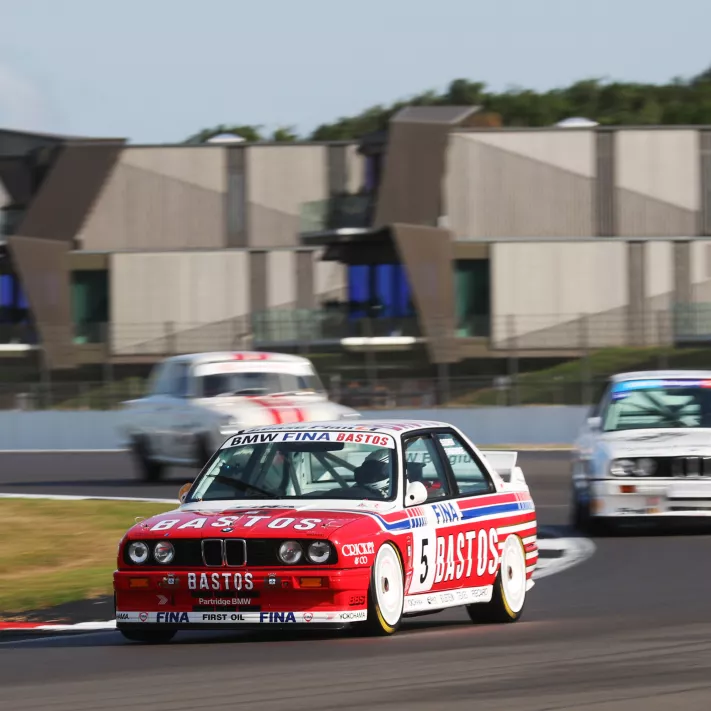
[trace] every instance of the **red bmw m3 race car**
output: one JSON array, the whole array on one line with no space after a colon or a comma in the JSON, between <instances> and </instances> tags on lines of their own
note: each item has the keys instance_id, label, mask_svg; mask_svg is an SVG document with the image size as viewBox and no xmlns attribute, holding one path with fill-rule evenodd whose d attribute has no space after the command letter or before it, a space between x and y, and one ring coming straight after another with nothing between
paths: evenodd
<instances>
[{"instance_id":1,"label":"red bmw m3 race car","mask_svg":"<svg viewBox=\"0 0 711 711\"><path fill-rule=\"evenodd\" d=\"M186 492L182 490L178 509L136 523L121 540L114 582L117 627L128 640L149 642L168 642L179 630L259 628L263 626L359 626L369 634L394 634L404 618L464 605L473 622L513 622L520 617L538 558L536 509L521 469L516 466L516 452L481 452L460 430L446 423L430 421L357 421L351 424L331 422L268 426L235 432L212 457Z\"/></svg>"}]
</instances>

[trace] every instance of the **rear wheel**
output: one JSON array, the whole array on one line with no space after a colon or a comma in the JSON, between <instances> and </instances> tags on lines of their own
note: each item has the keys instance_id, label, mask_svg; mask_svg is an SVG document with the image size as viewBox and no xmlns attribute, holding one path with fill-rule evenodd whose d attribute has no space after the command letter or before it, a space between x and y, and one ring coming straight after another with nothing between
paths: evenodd
<instances>
[{"instance_id":1,"label":"rear wheel","mask_svg":"<svg viewBox=\"0 0 711 711\"><path fill-rule=\"evenodd\" d=\"M368 595L368 617L364 625L364 629L371 634L382 636L394 634L401 624L404 601L404 584L402 563L397 549L391 543L385 543L379 550L372 568L370 585Z\"/></svg>"},{"instance_id":2,"label":"rear wheel","mask_svg":"<svg viewBox=\"0 0 711 711\"><path fill-rule=\"evenodd\" d=\"M525 550L521 539L515 535L510 535L506 540L503 547L500 568L494 584L492 599L487 603L482 603L465 606L472 622L483 624L515 622L520 618L525 604L527 579Z\"/></svg>"},{"instance_id":3,"label":"rear wheel","mask_svg":"<svg viewBox=\"0 0 711 711\"><path fill-rule=\"evenodd\" d=\"M150 458L149 450L144 438L136 438L133 443L132 450L140 471L141 477L145 482L153 483L160 480L163 472L163 465Z\"/></svg>"},{"instance_id":4,"label":"rear wheel","mask_svg":"<svg viewBox=\"0 0 711 711\"><path fill-rule=\"evenodd\" d=\"M154 631L124 630L119 630L126 640L151 644L163 644L171 641L176 634L176 630Z\"/></svg>"}]
</instances>

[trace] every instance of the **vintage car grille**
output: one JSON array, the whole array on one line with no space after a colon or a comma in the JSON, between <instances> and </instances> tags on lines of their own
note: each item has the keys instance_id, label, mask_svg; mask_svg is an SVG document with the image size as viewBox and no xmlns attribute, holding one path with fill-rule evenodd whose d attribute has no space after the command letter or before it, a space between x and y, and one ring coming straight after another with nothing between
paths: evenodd
<instances>
[{"instance_id":1,"label":"vintage car grille","mask_svg":"<svg viewBox=\"0 0 711 711\"><path fill-rule=\"evenodd\" d=\"M171 541L175 548L175 557L172 563L166 566L161 566L150 559L146 566L166 568L194 568L243 567L249 563L250 567L284 565L278 558L278 548L283 540L277 539L211 539L177 539ZM128 556L126 545L123 557L124 562L132 567L142 567L132 563ZM304 549L315 539L289 539L299 541ZM145 540L151 551L157 540ZM310 561L305 556L298 565L311 565ZM327 565L335 564L337 557L334 553Z\"/></svg>"},{"instance_id":2,"label":"vintage car grille","mask_svg":"<svg viewBox=\"0 0 711 711\"><path fill-rule=\"evenodd\" d=\"M655 459L657 465L653 477L679 478L690 478L711 477L711 457L685 456L687 457L659 457Z\"/></svg>"}]
</instances>

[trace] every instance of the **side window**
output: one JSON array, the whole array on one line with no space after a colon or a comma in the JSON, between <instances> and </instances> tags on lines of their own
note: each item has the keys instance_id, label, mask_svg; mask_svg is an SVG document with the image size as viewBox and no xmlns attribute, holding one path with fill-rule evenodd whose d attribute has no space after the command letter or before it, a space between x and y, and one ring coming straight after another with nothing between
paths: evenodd
<instances>
[{"instance_id":1,"label":"side window","mask_svg":"<svg viewBox=\"0 0 711 711\"><path fill-rule=\"evenodd\" d=\"M428 501L448 498L451 494L446 476L446 472L435 443L429 435L421 435L406 441L404 449L405 457L406 476L408 482L417 481L424 483L428 491Z\"/></svg>"},{"instance_id":2,"label":"side window","mask_svg":"<svg viewBox=\"0 0 711 711\"><path fill-rule=\"evenodd\" d=\"M602 387L598 387L593 398L593 404L589 413L588 417L600 417L605 406L608 400L611 387L609 381L606 381Z\"/></svg>"},{"instance_id":3,"label":"side window","mask_svg":"<svg viewBox=\"0 0 711 711\"><path fill-rule=\"evenodd\" d=\"M160 395L167 395L171 394L172 374L172 364L168 362L164 362L156 367L151 374L150 378L151 382L149 389L149 394L153 396Z\"/></svg>"},{"instance_id":4,"label":"side window","mask_svg":"<svg viewBox=\"0 0 711 711\"><path fill-rule=\"evenodd\" d=\"M175 368L173 372L173 377L171 382L170 393L172 396L180 398L184 398L189 395L190 385L190 368L189 364L180 363Z\"/></svg>"},{"instance_id":5,"label":"side window","mask_svg":"<svg viewBox=\"0 0 711 711\"><path fill-rule=\"evenodd\" d=\"M461 496L471 496L493 492L495 490L493 484L484 468L472 455L458 436L454 433L439 433L435 436L442 447L449 462L454 479Z\"/></svg>"}]
</instances>

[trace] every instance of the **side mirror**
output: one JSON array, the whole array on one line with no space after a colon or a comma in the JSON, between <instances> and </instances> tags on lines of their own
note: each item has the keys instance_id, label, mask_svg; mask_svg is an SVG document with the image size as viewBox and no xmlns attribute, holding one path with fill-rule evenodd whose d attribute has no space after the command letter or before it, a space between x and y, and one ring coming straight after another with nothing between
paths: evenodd
<instances>
[{"instance_id":1,"label":"side mirror","mask_svg":"<svg viewBox=\"0 0 711 711\"><path fill-rule=\"evenodd\" d=\"M408 482L405 498L405 506L415 506L426 502L428 497L427 489L423 483L419 481Z\"/></svg>"},{"instance_id":2,"label":"side mirror","mask_svg":"<svg viewBox=\"0 0 711 711\"><path fill-rule=\"evenodd\" d=\"M189 491L192 486L192 482L190 482L185 484L180 488L178 496L180 503L183 503L185 498Z\"/></svg>"},{"instance_id":3,"label":"side mirror","mask_svg":"<svg viewBox=\"0 0 711 711\"><path fill-rule=\"evenodd\" d=\"M588 427L592 430L599 430L602 425L602 417L587 417L587 423Z\"/></svg>"}]
</instances>

